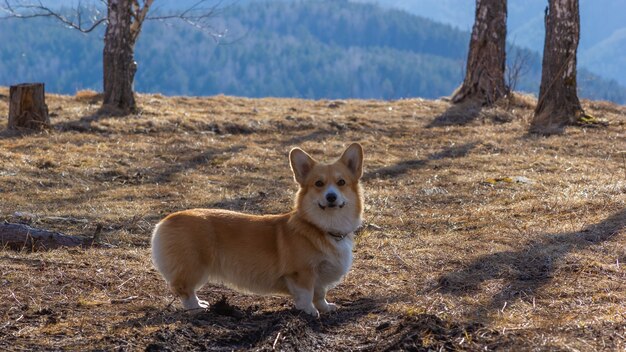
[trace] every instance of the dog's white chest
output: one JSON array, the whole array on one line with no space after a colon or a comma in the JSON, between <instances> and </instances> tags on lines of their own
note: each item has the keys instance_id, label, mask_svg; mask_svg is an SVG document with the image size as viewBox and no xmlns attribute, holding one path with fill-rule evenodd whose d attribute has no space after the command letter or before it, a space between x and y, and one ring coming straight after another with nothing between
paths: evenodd
<instances>
[{"instance_id":1,"label":"dog's white chest","mask_svg":"<svg viewBox=\"0 0 626 352\"><path fill-rule=\"evenodd\" d=\"M335 246L337 252L333 257L329 256L320 264L320 281L326 285L330 285L338 283L343 276L348 272L352 263L352 252L353 242L351 238L347 237L340 241L336 241Z\"/></svg>"}]
</instances>

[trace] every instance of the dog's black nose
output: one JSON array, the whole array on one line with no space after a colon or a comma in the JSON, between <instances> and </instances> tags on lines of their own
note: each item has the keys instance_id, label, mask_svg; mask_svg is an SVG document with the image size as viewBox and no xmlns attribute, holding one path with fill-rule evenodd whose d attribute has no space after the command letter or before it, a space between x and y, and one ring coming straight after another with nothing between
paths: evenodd
<instances>
[{"instance_id":1,"label":"dog's black nose","mask_svg":"<svg viewBox=\"0 0 626 352\"><path fill-rule=\"evenodd\" d=\"M330 203L334 203L337 199L337 195L334 193L328 193L326 196L326 200Z\"/></svg>"}]
</instances>

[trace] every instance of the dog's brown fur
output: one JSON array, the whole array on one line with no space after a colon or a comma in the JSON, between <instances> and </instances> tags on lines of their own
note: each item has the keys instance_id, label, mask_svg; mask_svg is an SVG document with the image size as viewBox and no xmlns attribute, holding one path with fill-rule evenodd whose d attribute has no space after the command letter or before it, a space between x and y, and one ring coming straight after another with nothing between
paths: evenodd
<instances>
[{"instance_id":1,"label":"dog's brown fur","mask_svg":"<svg viewBox=\"0 0 626 352\"><path fill-rule=\"evenodd\" d=\"M337 307L325 299L328 289L337 284L349 269L352 259L353 233L360 225L363 211L362 194L359 182L362 175L363 155L362 147L356 142L348 147L337 161L331 164L318 163L302 150L295 147L290 153L290 162L294 177L300 188L297 194L294 210L287 214L258 216L217 209L197 209L182 211L169 215L156 226L152 238L152 256L154 264L180 299L186 309L206 308L208 303L197 299L196 291L208 281L223 284L242 291L263 294L281 294L293 296L297 308L313 315L333 310Z\"/></svg>"}]
</instances>

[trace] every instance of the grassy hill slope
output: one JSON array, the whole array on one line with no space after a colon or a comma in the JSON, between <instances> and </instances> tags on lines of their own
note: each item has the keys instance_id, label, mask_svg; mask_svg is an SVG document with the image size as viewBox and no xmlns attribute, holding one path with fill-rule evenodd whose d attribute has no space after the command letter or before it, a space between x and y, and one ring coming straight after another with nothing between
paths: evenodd
<instances>
[{"instance_id":1,"label":"grassy hill slope","mask_svg":"<svg viewBox=\"0 0 626 352\"><path fill-rule=\"evenodd\" d=\"M626 270L626 180L623 149L626 108L602 102L583 101L586 111L609 120L604 128L572 127L565 135L546 138L526 135L534 102L529 98L518 99L511 112L499 107L470 114L458 125L447 124L451 107L447 102L412 99L395 101L349 100L250 99L221 96L202 98L138 95L142 113L125 117L98 116L99 97L85 92L77 96L47 96L54 129L49 133L21 135L4 131L6 121L0 124L0 219L90 237L101 224L101 240L115 248L67 249L33 253L23 250L0 249L0 350L20 350L342 350L382 351L387 350L623 350L626 320ZM290 211L296 189L286 158L291 147L300 146L320 160L332 160L351 141L360 141L365 149L365 226L356 239L353 268L343 283L331 291L328 297L342 308L317 320L298 313L288 298L245 295L212 284L202 289L199 295L213 304L209 310L193 314L184 313L150 263L149 240L152 226L167 213L193 207L214 207L256 213L276 213ZM0 116L8 113L6 99L0 99ZM9 90L1 88L0 95L5 98Z\"/></svg>"}]
</instances>

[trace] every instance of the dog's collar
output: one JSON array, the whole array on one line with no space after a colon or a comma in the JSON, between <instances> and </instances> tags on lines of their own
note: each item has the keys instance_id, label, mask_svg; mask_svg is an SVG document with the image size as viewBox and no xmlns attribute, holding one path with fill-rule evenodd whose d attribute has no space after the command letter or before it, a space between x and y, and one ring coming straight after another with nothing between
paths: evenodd
<instances>
[{"instance_id":1,"label":"dog's collar","mask_svg":"<svg viewBox=\"0 0 626 352\"><path fill-rule=\"evenodd\" d=\"M335 232L327 231L326 233L329 235L338 242L342 241L345 238L350 234L355 234L355 236L358 235L363 228L363 226L359 226L357 229L351 232L345 233Z\"/></svg>"},{"instance_id":2,"label":"dog's collar","mask_svg":"<svg viewBox=\"0 0 626 352\"><path fill-rule=\"evenodd\" d=\"M349 233L343 233L332 232L328 231L327 234L331 236L332 238L338 242L342 241Z\"/></svg>"}]
</instances>

